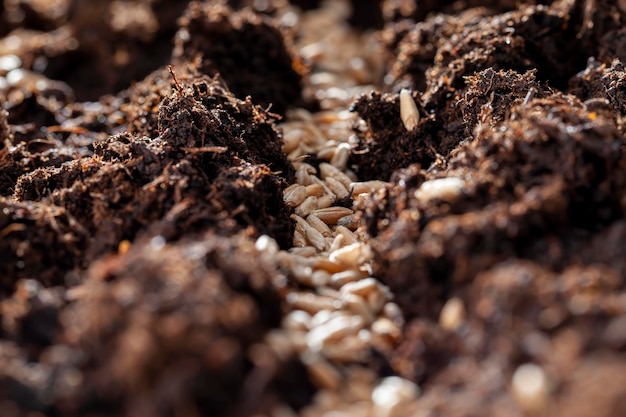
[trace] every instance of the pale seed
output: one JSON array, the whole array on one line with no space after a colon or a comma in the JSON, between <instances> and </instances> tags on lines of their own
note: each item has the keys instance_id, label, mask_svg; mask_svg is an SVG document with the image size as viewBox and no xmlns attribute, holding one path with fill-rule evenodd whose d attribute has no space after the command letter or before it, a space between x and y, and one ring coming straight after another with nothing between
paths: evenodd
<instances>
[{"instance_id":1,"label":"pale seed","mask_svg":"<svg viewBox=\"0 0 626 417\"><path fill-rule=\"evenodd\" d=\"M309 213L314 215L327 224L336 224L339 219L346 216L353 214L353 210L343 207L330 207L326 208L322 208L315 210Z\"/></svg>"},{"instance_id":2,"label":"pale seed","mask_svg":"<svg viewBox=\"0 0 626 417\"><path fill-rule=\"evenodd\" d=\"M409 131L414 130L418 124L420 119L420 115L415 102L409 90L403 88L400 93L400 115L405 128Z\"/></svg>"}]
</instances>

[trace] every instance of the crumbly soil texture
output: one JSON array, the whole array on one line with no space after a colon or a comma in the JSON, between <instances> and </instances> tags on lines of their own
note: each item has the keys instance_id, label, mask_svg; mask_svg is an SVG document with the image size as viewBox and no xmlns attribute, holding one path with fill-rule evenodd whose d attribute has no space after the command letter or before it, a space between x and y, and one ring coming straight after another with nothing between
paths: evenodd
<instances>
[{"instance_id":1,"label":"crumbly soil texture","mask_svg":"<svg viewBox=\"0 0 626 417\"><path fill-rule=\"evenodd\" d=\"M296 181L296 171L284 151L280 123L294 109L319 110L308 52L297 49L299 16L326 6L320 1L172 1L0 0L0 415L4 417L225 416L282 415L276 409L297 413L311 403L319 387L298 357L280 357L267 343L267 334L280 327L284 314L284 272L275 258L254 245L257 238L268 234L286 251L293 246L292 208L283 202L283 191ZM398 375L419 384L422 396L407 406L412 416L576 416L622 417L626 406L626 3L605 0L479 1L355 0L345 23L357 35L376 30L382 46L377 58L385 71L374 90L355 99L349 110L356 115L347 167L360 181L383 180L388 185L356 200L358 235L375 250L371 273L388 286L406 321L399 344L375 354L370 366L381 376ZM525 363L541 368L541 386L521 393L511 381ZM417 109L417 125L408 129L401 116L399 91L408 89ZM452 299L457 307L453 326L444 319ZM317 166L315 155L299 157Z\"/></svg>"}]
</instances>

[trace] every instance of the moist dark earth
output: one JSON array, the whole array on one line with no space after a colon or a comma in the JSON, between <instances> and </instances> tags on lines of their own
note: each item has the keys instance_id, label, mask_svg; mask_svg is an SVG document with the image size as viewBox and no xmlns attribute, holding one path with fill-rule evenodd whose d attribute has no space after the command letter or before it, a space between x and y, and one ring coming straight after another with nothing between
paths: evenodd
<instances>
[{"instance_id":1,"label":"moist dark earth","mask_svg":"<svg viewBox=\"0 0 626 417\"><path fill-rule=\"evenodd\" d=\"M294 169L281 150L282 137L277 124L289 108L317 108L307 89L311 68L295 47L297 31L287 30L274 18L288 2L218 1L196 2L156 0L142 2L6 0L0 3L0 402L1 416L252 416L284 402L297 411L309 403L316 391L300 361L279 359L263 342L267 332L280 325L282 296L276 262L254 249L255 238L268 233L285 249L290 247L293 227L281 193L294 179ZM378 353L381 376L393 373L419 383L422 393L412 411L419 416L623 416L626 411L626 121L626 2L605 0L511 1L446 1L388 0L354 3L349 22L358 31L379 31L386 71L376 90L355 100L350 109L366 122L355 126L350 166L361 180L380 179L391 183L362 202L357 215L376 254L373 274L391 288L406 320L403 341L393 350ZM552 401L538 415L519 406L509 389L509 380L519 364L538 363L551 379ZM442 307L451 296L462 300L467 313L463 325L447 331L437 323ZM398 91L409 88L421 115L418 125L409 132L401 121ZM424 182L455 178L456 192L427 198L418 191ZM291 1L305 11L321 7L319 1Z\"/></svg>"}]
</instances>

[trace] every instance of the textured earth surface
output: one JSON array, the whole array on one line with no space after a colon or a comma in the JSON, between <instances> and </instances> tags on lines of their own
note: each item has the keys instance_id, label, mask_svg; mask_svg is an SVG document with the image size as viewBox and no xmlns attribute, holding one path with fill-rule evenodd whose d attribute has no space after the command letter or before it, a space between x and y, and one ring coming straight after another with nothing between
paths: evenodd
<instances>
[{"instance_id":1,"label":"textured earth surface","mask_svg":"<svg viewBox=\"0 0 626 417\"><path fill-rule=\"evenodd\" d=\"M626 3L598 0L514 1L434 1L400 0L336 1L0 0L0 415L4 417L233 416L304 417L487 416L622 417L626 409L626 30Z\"/></svg>"}]
</instances>

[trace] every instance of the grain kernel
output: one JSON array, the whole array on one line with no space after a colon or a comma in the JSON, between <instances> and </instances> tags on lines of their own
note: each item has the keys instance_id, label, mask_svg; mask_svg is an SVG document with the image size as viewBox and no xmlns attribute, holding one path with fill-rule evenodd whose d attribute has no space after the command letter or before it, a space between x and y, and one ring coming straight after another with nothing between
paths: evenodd
<instances>
[{"instance_id":1,"label":"grain kernel","mask_svg":"<svg viewBox=\"0 0 626 417\"><path fill-rule=\"evenodd\" d=\"M409 131L411 131L415 129L419 123L420 117L416 104L409 90L403 88L400 93L400 112L401 118L405 128Z\"/></svg>"},{"instance_id":2,"label":"grain kernel","mask_svg":"<svg viewBox=\"0 0 626 417\"><path fill-rule=\"evenodd\" d=\"M353 214L353 210L343 207L329 207L327 208L323 208L312 211L311 213L327 224L336 224L339 219L346 216Z\"/></svg>"}]
</instances>

